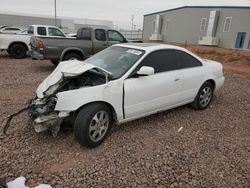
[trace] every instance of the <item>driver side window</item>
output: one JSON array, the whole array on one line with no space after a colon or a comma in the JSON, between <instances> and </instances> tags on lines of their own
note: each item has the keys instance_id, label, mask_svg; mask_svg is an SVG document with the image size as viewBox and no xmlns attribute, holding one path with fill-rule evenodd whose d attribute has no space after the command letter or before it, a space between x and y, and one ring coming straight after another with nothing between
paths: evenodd
<instances>
[{"instance_id":1,"label":"driver side window","mask_svg":"<svg viewBox=\"0 0 250 188\"><path fill-rule=\"evenodd\" d=\"M124 42L124 39L122 35L116 31L112 30L109 30L108 33L108 40L111 41Z\"/></svg>"},{"instance_id":2,"label":"driver side window","mask_svg":"<svg viewBox=\"0 0 250 188\"><path fill-rule=\"evenodd\" d=\"M146 66L153 67L155 71L155 73L159 73L169 71L175 70L179 68L177 59L176 54L174 50L159 50L149 54L141 63L137 68L137 72L142 66Z\"/></svg>"},{"instance_id":3,"label":"driver side window","mask_svg":"<svg viewBox=\"0 0 250 188\"><path fill-rule=\"evenodd\" d=\"M55 28L49 27L48 30L49 36L56 36L61 37L65 37L63 33L57 29Z\"/></svg>"}]
</instances>

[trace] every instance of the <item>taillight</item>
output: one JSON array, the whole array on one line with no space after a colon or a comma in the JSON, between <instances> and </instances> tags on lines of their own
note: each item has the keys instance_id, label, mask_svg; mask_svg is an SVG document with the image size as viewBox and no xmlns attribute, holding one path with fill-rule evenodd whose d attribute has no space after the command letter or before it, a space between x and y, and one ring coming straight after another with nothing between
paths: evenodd
<instances>
[{"instance_id":1,"label":"taillight","mask_svg":"<svg viewBox=\"0 0 250 188\"><path fill-rule=\"evenodd\" d=\"M44 43L42 43L44 42L40 40L38 43L37 47L41 50L43 50L45 47Z\"/></svg>"}]
</instances>

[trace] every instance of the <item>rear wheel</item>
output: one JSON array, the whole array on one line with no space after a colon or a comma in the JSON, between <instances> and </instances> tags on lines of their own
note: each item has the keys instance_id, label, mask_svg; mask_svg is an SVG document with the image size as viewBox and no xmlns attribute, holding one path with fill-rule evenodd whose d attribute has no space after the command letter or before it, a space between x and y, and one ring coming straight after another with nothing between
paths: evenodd
<instances>
[{"instance_id":1,"label":"rear wheel","mask_svg":"<svg viewBox=\"0 0 250 188\"><path fill-rule=\"evenodd\" d=\"M26 57L27 51L26 47L24 45L20 44L13 44L10 48L10 55L15 58L18 59L20 59Z\"/></svg>"},{"instance_id":2,"label":"rear wheel","mask_svg":"<svg viewBox=\"0 0 250 188\"><path fill-rule=\"evenodd\" d=\"M201 87L193 103L191 103L191 105L194 109L199 110L203 110L207 108L211 102L213 98L213 91L214 89L211 83L209 82L205 82Z\"/></svg>"},{"instance_id":3,"label":"rear wheel","mask_svg":"<svg viewBox=\"0 0 250 188\"><path fill-rule=\"evenodd\" d=\"M112 121L111 118L111 113L110 109L104 104L96 103L94 104L90 104L85 107L79 112L75 121L74 130L75 135L76 139L80 144L80 145L84 145L88 147L95 147L101 144L106 138L111 126Z\"/></svg>"},{"instance_id":4,"label":"rear wheel","mask_svg":"<svg viewBox=\"0 0 250 188\"><path fill-rule=\"evenodd\" d=\"M63 61L72 60L83 60L83 59L79 54L75 53L68 53L70 54L66 54L63 58Z\"/></svg>"}]
</instances>

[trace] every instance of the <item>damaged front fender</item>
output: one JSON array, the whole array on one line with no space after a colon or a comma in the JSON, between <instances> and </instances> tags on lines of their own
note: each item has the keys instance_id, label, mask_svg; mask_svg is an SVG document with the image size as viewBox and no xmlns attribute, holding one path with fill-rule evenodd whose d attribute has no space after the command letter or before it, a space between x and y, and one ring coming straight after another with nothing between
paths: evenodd
<instances>
[{"instance_id":1,"label":"damaged front fender","mask_svg":"<svg viewBox=\"0 0 250 188\"><path fill-rule=\"evenodd\" d=\"M92 69L92 70L96 70L102 73L106 79L105 82L107 82L108 76L112 76L113 75L109 72L101 68L91 64L76 60L70 60L72 61L68 61L60 62L60 63L52 73L39 85L36 91L38 98L42 98L51 93L55 92L61 81L62 81L66 78L71 78L76 77ZM48 92L48 88L54 92ZM48 93L46 94L47 91Z\"/></svg>"},{"instance_id":2,"label":"damaged front fender","mask_svg":"<svg viewBox=\"0 0 250 188\"><path fill-rule=\"evenodd\" d=\"M29 111L28 112L31 119L32 125L36 132L41 132L47 130L51 130L54 136L56 136L59 130L61 125L65 119L72 121L73 115L75 110L77 110L77 107L81 106L85 104L82 100L86 96L93 95L96 89L88 92L88 88L96 88L109 87L109 79L112 75L112 74L101 68L94 65L79 61L75 60L69 61L61 62L53 72L40 84L35 93L33 98L29 103L27 108L24 109ZM80 103L72 108L72 105L66 106L70 103L69 99L74 104L78 102ZM61 94L64 93L69 93L69 98L64 98ZM59 106L63 109L57 109L58 103L59 101ZM110 88L108 92L111 98L111 92ZM73 96L80 91L78 96ZM11 117L8 123L9 125L12 118Z\"/></svg>"}]
</instances>

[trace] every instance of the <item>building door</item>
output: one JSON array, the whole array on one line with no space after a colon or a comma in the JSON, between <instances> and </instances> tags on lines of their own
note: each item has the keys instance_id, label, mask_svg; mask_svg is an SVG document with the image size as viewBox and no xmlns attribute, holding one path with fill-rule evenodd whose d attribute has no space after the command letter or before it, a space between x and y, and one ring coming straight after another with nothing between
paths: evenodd
<instances>
[{"instance_id":1,"label":"building door","mask_svg":"<svg viewBox=\"0 0 250 188\"><path fill-rule=\"evenodd\" d=\"M250 39L249 37L248 49L250 49Z\"/></svg>"},{"instance_id":2,"label":"building door","mask_svg":"<svg viewBox=\"0 0 250 188\"><path fill-rule=\"evenodd\" d=\"M235 45L235 48L243 48L244 44L244 43L246 32L238 32Z\"/></svg>"}]
</instances>

